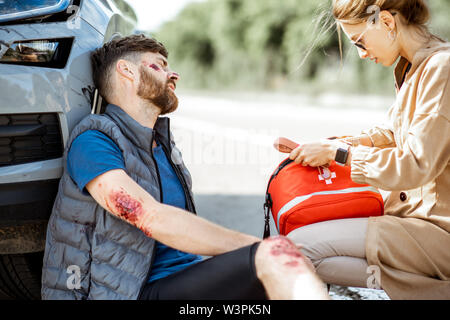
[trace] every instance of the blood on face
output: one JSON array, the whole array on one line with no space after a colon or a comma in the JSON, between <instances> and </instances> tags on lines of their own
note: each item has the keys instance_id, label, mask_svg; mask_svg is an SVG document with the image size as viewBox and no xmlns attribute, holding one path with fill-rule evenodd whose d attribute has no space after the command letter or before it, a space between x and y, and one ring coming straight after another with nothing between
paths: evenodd
<instances>
[{"instance_id":1,"label":"blood on face","mask_svg":"<svg viewBox=\"0 0 450 320\"><path fill-rule=\"evenodd\" d=\"M143 62L143 63L145 66L150 68L154 70L159 72L160 70L161 72L161 68L157 65L153 63L150 63L146 61Z\"/></svg>"},{"instance_id":2,"label":"blood on face","mask_svg":"<svg viewBox=\"0 0 450 320\"><path fill-rule=\"evenodd\" d=\"M156 71L160 71L161 69L155 64L151 64L148 66Z\"/></svg>"}]
</instances>

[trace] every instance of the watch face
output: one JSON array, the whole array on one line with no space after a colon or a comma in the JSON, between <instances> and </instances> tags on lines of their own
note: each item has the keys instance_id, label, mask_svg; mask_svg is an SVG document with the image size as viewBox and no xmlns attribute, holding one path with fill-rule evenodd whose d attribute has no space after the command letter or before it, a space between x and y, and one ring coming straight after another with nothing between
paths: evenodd
<instances>
[{"instance_id":1,"label":"watch face","mask_svg":"<svg viewBox=\"0 0 450 320\"><path fill-rule=\"evenodd\" d=\"M348 154L348 150L340 148L337 151L335 161L341 164L345 164L347 161Z\"/></svg>"}]
</instances>

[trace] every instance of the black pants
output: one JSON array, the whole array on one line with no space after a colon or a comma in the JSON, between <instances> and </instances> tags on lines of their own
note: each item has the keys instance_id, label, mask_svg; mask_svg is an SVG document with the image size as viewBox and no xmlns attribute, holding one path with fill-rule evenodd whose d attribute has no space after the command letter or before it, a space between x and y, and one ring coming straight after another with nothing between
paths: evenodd
<instances>
[{"instance_id":1,"label":"black pants","mask_svg":"<svg viewBox=\"0 0 450 320\"><path fill-rule=\"evenodd\" d=\"M255 244L230 252L204 260L183 270L146 285L139 299L142 300L263 300L267 299L263 285L256 276L255 263L255 255L259 242Z\"/></svg>"}]
</instances>

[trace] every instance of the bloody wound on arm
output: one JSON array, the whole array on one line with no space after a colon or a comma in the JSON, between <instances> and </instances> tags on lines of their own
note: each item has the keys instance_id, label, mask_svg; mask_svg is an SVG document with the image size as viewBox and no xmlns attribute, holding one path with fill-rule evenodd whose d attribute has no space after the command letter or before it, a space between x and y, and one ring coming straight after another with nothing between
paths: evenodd
<instances>
[{"instance_id":1,"label":"bloody wound on arm","mask_svg":"<svg viewBox=\"0 0 450 320\"><path fill-rule=\"evenodd\" d=\"M120 191L114 190L110 192L108 198L105 199L106 205L109 211L115 215L135 226L141 229L148 237L152 236L149 226L141 226L140 222L144 216L144 210L141 202L137 200L131 196L122 188L120 188Z\"/></svg>"}]
</instances>

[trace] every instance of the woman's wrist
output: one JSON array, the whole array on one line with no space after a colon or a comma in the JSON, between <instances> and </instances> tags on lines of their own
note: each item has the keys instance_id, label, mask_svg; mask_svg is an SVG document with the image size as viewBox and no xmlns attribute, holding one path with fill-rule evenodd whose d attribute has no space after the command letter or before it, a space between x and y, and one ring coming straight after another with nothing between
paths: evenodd
<instances>
[{"instance_id":1,"label":"woman's wrist","mask_svg":"<svg viewBox=\"0 0 450 320\"><path fill-rule=\"evenodd\" d=\"M357 145L353 145L356 146L361 145L369 147L373 147L373 142L369 135L365 134L364 134L359 137L359 144Z\"/></svg>"},{"instance_id":2,"label":"woman's wrist","mask_svg":"<svg viewBox=\"0 0 450 320\"><path fill-rule=\"evenodd\" d=\"M351 151L351 147L350 143L342 141L338 142L340 143L330 143L329 148L330 146L330 162L335 161L336 159L337 153L339 149L346 149L348 152L347 160L345 164L345 166L346 166L350 165L351 161L351 154L350 149Z\"/></svg>"},{"instance_id":3,"label":"woman's wrist","mask_svg":"<svg viewBox=\"0 0 450 320\"><path fill-rule=\"evenodd\" d=\"M329 164L331 164L331 162L335 161L338 150L342 145L343 144L339 143L333 142L335 143L329 143L328 147L329 151Z\"/></svg>"},{"instance_id":4,"label":"woman's wrist","mask_svg":"<svg viewBox=\"0 0 450 320\"><path fill-rule=\"evenodd\" d=\"M339 140L341 141L348 144L354 147L360 146L360 145L364 146L373 147L373 143L372 140L369 135L365 134L361 134L363 135L352 137L346 137Z\"/></svg>"},{"instance_id":5,"label":"woman's wrist","mask_svg":"<svg viewBox=\"0 0 450 320\"><path fill-rule=\"evenodd\" d=\"M345 166L347 166L351 167L352 155L352 147L349 147L348 149L348 153L347 160Z\"/></svg>"}]
</instances>

